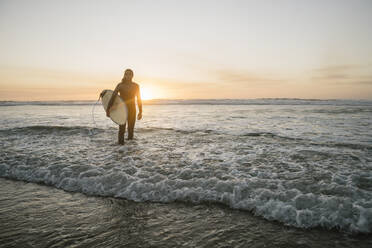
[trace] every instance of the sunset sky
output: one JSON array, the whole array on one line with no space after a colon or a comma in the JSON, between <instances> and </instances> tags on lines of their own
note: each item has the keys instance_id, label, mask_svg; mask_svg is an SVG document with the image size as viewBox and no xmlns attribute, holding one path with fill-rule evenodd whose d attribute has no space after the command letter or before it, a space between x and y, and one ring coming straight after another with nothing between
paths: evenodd
<instances>
[{"instance_id":1,"label":"sunset sky","mask_svg":"<svg viewBox=\"0 0 372 248\"><path fill-rule=\"evenodd\" d=\"M150 1L109 1L78 0L38 1L0 0L0 100L95 100L103 89L113 89L120 80L125 69L132 68L135 74L134 80L140 84L144 98L305 98L327 99L331 98L372 99L372 1L346 0L279 0L235 1L231 0L195 1L188 0Z\"/></svg>"}]
</instances>

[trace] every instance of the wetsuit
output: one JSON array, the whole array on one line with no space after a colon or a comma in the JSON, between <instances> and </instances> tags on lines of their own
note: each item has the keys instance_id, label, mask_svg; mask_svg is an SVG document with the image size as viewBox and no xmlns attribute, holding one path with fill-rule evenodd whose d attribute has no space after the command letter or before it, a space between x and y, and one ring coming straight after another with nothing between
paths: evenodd
<instances>
[{"instance_id":1,"label":"wetsuit","mask_svg":"<svg viewBox=\"0 0 372 248\"><path fill-rule=\"evenodd\" d=\"M127 123L119 126L118 140L119 144L123 144L124 142L124 137L126 126L126 124L128 124L128 138L129 140L133 139L134 128L136 120L136 110L135 99L137 96L137 104L138 102L140 112L142 112L142 105L140 96L139 85L136 83L132 82L128 82L122 81L122 82L118 84L114 92L115 95L115 93L119 93L121 98L123 99L126 104L128 111L128 116Z\"/></svg>"}]
</instances>

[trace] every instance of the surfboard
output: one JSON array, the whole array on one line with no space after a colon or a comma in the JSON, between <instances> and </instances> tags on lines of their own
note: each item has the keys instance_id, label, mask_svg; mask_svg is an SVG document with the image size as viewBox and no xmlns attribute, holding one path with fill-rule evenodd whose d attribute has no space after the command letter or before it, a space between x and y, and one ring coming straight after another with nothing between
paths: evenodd
<instances>
[{"instance_id":1,"label":"surfboard","mask_svg":"<svg viewBox=\"0 0 372 248\"><path fill-rule=\"evenodd\" d=\"M128 112L127 107L125 103L121 98L121 97L117 95L114 101L110 110L110 117L112 121L119 125L121 125L125 124L127 120ZM108 104L110 100L113 93L113 91L111 90L103 90L100 95L101 95L101 101L105 111L107 110Z\"/></svg>"}]
</instances>

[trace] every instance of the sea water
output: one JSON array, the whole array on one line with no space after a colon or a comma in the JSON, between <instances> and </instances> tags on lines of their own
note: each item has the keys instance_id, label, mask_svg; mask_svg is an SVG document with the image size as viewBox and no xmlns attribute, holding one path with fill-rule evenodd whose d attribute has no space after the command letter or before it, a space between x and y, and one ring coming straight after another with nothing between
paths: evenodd
<instances>
[{"instance_id":1,"label":"sea water","mask_svg":"<svg viewBox=\"0 0 372 248\"><path fill-rule=\"evenodd\" d=\"M246 211L246 215L254 215L267 220L304 229L311 228L332 229L348 233L372 233L372 101L278 99L258 99L252 100L175 100L151 101L144 105L143 120L137 121L134 141L126 141L124 146L117 145L117 135L118 127L107 118L100 103L93 109L93 102L0 102L0 177L48 185L62 190L97 196L121 198L137 202L152 202L168 204L181 202L197 206L212 203L221 204L228 208Z\"/></svg>"}]
</instances>

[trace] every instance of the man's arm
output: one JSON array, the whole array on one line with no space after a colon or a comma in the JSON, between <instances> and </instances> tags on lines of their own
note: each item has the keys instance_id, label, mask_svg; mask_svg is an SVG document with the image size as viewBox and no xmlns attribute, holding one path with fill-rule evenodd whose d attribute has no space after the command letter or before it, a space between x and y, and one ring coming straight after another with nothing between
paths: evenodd
<instances>
[{"instance_id":1,"label":"man's arm","mask_svg":"<svg viewBox=\"0 0 372 248\"><path fill-rule=\"evenodd\" d=\"M139 110L138 116L137 119L140 120L142 119L142 101L141 99L140 88L138 84L137 93L137 103Z\"/></svg>"},{"instance_id":2,"label":"man's arm","mask_svg":"<svg viewBox=\"0 0 372 248\"><path fill-rule=\"evenodd\" d=\"M118 95L118 93L120 86L120 82L116 87L111 97L106 110L106 116L109 117L110 115L110 109L112 106L116 96Z\"/></svg>"}]
</instances>

